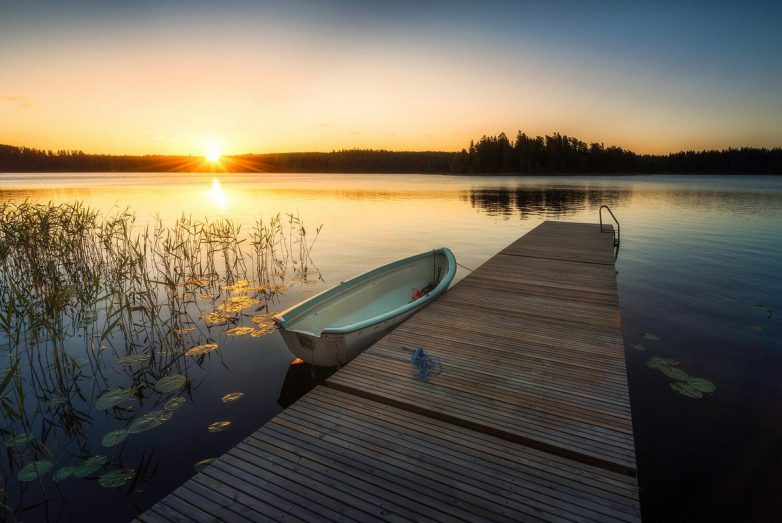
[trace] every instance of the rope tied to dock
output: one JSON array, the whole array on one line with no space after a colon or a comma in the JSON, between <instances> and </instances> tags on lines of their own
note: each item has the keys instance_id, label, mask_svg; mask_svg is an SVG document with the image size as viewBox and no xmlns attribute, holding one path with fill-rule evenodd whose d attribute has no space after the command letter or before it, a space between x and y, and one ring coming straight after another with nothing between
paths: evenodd
<instances>
[{"instance_id":1,"label":"rope tied to dock","mask_svg":"<svg viewBox=\"0 0 782 523\"><path fill-rule=\"evenodd\" d=\"M411 355L410 359L417 369L415 376L421 379L426 379L430 376L435 376L441 374L443 370L443 367L440 359L429 355L426 350L418 346Z\"/></svg>"}]
</instances>

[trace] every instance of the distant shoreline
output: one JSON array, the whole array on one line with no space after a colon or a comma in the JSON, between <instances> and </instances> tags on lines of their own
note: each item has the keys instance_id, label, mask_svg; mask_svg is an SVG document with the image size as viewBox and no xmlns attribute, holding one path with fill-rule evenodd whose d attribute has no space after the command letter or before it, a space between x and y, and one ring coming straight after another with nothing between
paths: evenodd
<instances>
[{"instance_id":1,"label":"distant shoreline","mask_svg":"<svg viewBox=\"0 0 782 523\"><path fill-rule=\"evenodd\" d=\"M610 175L677 174L782 174L782 148L731 148L723 150L685 151L663 155L643 155L615 146L605 146L601 143L588 144L575 138L558 134L532 137L520 132L512 142L503 132L497 136L485 136L458 152L428 151L397 151L352 149L320 153L315 152L252 154L225 156L214 162L198 156L128 155L109 155L87 154L81 151L55 151L5 145L0 145L0 172L51 173L80 172L169 172L259 173L408 174L496 175Z\"/></svg>"}]
</instances>

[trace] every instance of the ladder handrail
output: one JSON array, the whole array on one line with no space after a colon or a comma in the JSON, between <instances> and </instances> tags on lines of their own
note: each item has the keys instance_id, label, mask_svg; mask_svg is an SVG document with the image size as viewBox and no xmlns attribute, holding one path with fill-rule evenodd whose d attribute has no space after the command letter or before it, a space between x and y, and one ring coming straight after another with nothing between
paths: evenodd
<instances>
[{"instance_id":1,"label":"ladder handrail","mask_svg":"<svg viewBox=\"0 0 782 523\"><path fill-rule=\"evenodd\" d=\"M616 225L615 229L611 228L614 235L614 247L616 248L615 259L618 254L618 249L620 242L620 225L618 220L614 214L611 210L609 206L605 205L601 205L599 210L600 228L601 232L609 232L604 228L603 221L603 209L607 210Z\"/></svg>"}]
</instances>

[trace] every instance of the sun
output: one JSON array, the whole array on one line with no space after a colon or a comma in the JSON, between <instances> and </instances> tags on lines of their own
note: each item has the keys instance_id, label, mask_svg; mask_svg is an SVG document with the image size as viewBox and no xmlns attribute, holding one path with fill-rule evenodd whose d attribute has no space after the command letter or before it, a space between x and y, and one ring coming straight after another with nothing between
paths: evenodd
<instances>
[{"instance_id":1,"label":"sun","mask_svg":"<svg viewBox=\"0 0 782 523\"><path fill-rule=\"evenodd\" d=\"M209 162L215 162L219 161L220 157L220 155L217 151L213 150L211 150L207 152L205 156L206 158Z\"/></svg>"}]
</instances>

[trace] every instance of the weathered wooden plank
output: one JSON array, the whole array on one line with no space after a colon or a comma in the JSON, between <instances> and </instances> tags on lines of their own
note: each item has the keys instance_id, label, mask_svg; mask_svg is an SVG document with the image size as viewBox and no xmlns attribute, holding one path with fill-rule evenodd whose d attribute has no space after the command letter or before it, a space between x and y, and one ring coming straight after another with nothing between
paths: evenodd
<instances>
[{"instance_id":1,"label":"weathered wooden plank","mask_svg":"<svg viewBox=\"0 0 782 523\"><path fill-rule=\"evenodd\" d=\"M554 224L545 222L484 264L434 303L395 330L328 380L329 386L480 430L482 425L493 435L510 439L634 475L635 459L631 416L613 260L613 236L593 224ZM422 346L443 361L445 373L425 380L415 380L408 358L410 347Z\"/></svg>"},{"instance_id":2,"label":"weathered wooden plank","mask_svg":"<svg viewBox=\"0 0 782 523\"><path fill-rule=\"evenodd\" d=\"M441 297L331 377L325 387L318 387L138 518L144 521L212 520L457 521L640 521L632 424L612 248L613 235L600 232L598 225L546 222L500 252ZM418 380L408 356L418 345L442 359L445 371L440 375Z\"/></svg>"},{"instance_id":3,"label":"weathered wooden plank","mask_svg":"<svg viewBox=\"0 0 782 523\"><path fill-rule=\"evenodd\" d=\"M410 417L394 422L389 408L385 410L382 416L367 415L366 409L372 404L353 402L353 409L346 405L351 395L325 392L302 400L302 413L291 413L298 419L305 421L313 420L335 432L351 431L360 434L362 440L373 445L379 445L392 452L400 448L430 463L430 456L437 456L448 471L461 477L478 477L481 485L491 486L496 494L512 488L514 497L522 488L529 493L537 493L541 495L528 501L553 513L565 507L578 513L580 505L618 517L634 505L625 497L613 495L600 490L600 501L583 495L582 476L577 479L558 476L555 483L545 478L543 474L534 474L527 466L513 469L513 461L520 456L512 446L507 444L499 459L493 459L483 444L477 449L471 449L463 431L456 443L443 438L440 434L422 431L420 425L415 428L410 427ZM557 504L552 510L542 499L551 499ZM563 469L564 474L568 475L569 471ZM593 489L592 494L599 492Z\"/></svg>"}]
</instances>

